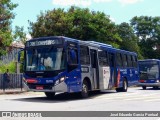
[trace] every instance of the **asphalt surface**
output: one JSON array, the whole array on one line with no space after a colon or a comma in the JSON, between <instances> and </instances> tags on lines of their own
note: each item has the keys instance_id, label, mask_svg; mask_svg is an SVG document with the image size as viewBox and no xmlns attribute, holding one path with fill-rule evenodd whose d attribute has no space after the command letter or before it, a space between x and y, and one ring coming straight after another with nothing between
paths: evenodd
<instances>
[{"instance_id":1,"label":"asphalt surface","mask_svg":"<svg viewBox=\"0 0 160 120\"><path fill-rule=\"evenodd\" d=\"M45 97L44 93L33 92L29 92L18 94L14 94L0 95L0 111L160 111L160 89L146 88L148 89L143 91L141 87L133 87L135 88L130 88L129 87L128 92L122 92L118 93L113 90L101 92L93 92L91 93L89 98L85 99L81 99L78 95L79 94L57 94L54 99L49 99ZM151 120L160 120L158 117L154 117L146 118L142 117L124 118L126 117L120 118L117 117L113 118L95 118L95 117L91 119L93 120L97 120L101 119L106 120L120 120L118 119L127 120L133 120L137 119L142 120L146 119ZM63 119L75 119L73 120L82 119L90 120L90 118L75 118L71 117L73 118L55 118L53 120L58 119L56 120ZM4 118L8 120L12 120L14 118ZM37 119L44 119L42 118L34 118L34 120ZM53 119L54 118L49 118L46 119ZM18 119L23 119L21 118L15 118ZM27 118L22 118L25 119L29 119Z\"/></svg>"}]
</instances>

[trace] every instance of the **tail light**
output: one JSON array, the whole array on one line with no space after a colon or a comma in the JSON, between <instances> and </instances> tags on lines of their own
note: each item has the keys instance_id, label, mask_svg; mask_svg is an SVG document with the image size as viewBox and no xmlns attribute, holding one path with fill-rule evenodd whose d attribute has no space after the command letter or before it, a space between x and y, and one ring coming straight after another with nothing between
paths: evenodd
<instances>
[{"instance_id":1,"label":"tail light","mask_svg":"<svg viewBox=\"0 0 160 120\"><path fill-rule=\"evenodd\" d=\"M38 81L34 79L26 79L26 82L29 83L38 83Z\"/></svg>"},{"instance_id":2,"label":"tail light","mask_svg":"<svg viewBox=\"0 0 160 120\"><path fill-rule=\"evenodd\" d=\"M144 83L146 81L144 80L139 80L139 82Z\"/></svg>"}]
</instances>

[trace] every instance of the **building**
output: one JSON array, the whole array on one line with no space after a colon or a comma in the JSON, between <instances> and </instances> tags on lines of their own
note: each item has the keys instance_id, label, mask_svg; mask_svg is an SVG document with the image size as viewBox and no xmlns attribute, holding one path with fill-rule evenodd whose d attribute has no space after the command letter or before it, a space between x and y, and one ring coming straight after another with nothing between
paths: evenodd
<instances>
[{"instance_id":1,"label":"building","mask_svg":"<svg viewBox=\"0 0 160 120\"><path fill-rule=\"evenodd\" d=\"M0 57L0 61L4 64L7 64L13 61L17 61L17 55L20 49L24 48L24 44L20 41L16 41L12 42L12 43L10 47L8 47L7 52L7 54L3 56Z\"/></svg>"}]
</instances>

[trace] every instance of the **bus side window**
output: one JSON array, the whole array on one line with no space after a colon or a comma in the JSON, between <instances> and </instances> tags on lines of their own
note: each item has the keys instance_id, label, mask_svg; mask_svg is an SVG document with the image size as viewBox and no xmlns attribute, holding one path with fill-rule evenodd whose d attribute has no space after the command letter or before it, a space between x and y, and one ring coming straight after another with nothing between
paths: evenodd
<instances>
[{"instance_id":1,"label":"bus side window","mask_svg":"<svg viewBox=\"0 0 160 120\"><path fill-rule=\"evenodd\" d=\"M98 52L99 64L101 66L108 66L108 59L107 52L105 51L100 51Z\"/></svg>"},{"instance_id":2,"label":"bus side window","mask_svg":"<svg viewBox=\"0 0 160 120\"><path fill-rule=\"evenodd\" d=\"M114 54L112 53L108 53L109 55L109 62L111 67L114 67Z\"/></svg>"},{"instance_id":3,"label":"bus side window","mask_svg":"<svg viewBox=\"0 0 160 120\"><path fill-rule=\"evenodd\" d=\"M133 66L134 67L136 68L137 66L137 57L136 56L132 56Z\"/></svg>"},{"instance_id":4,"label":"bus side window","mask_svg":"<svg viewBox=\"0 0 160 120\"><path fill-rule=\"evenodd\" d=\"M69 72L77 68L78 66L78 54L77 50L76 50L72 48L68 48L68 68Z\"/></svg>"},{"instance_id":5,"label":"bus side window","mask_svg":"<svg viewBox=\"0 0 160 120\"><path fill-rule=\"evenodd\" d=\"M122 57L123 59L123 66L126 67L128 66L127 55L125 54L124 53Z\"/></svg>"},{"instance_id":6,"label":"bus side window","mask_svg":"<svg viewBox=\"0 0 160 120\"><path fill-rule=\"evenodd\" d=\"M117 63L116 61L117 65L117 66L122 67L123 66L122 59L122 54L121 53L117 53L117 61L116 59Z\"/></svg>"},{"instance_id":7,"label":"bus side window","mask_svg":"<svg viewBox=\"0 0 160 120\"><path fill-rule=\"evenodd\" d=\"M82 46L81 44L80 49L80 63L83 65L89 65L90 63L89 49L87 46Z\"/></svg>"},{"instance_id":8,"label":"bus side window","mask_svg":"<svg viewBox=\"0 0 160 120\"><path fill-rule=\"evenodd\" d=\"M69 64L78 64L78 59L76 50L72 49L69 49L68 52L68 60Z\"/></svg>"},{"instance_id":9,"label":"bus side window","mask_svg":"<svg viewBox=\"0 0 160 120\"><path fill-rule=\"evenodd\" d=\"M137 56L135 56L135 67L139 66L137 65L138 63Z\"/></svg>"},{"instance_id":10,"label":"bus side window","mask_svg":"<svg viewBox=\"0 0 160 120\"><path fill-rule=\"evenodd\" d=\"M131 55L127 55L128 61L128 67L132 67L132 62Z\"/></svg>"}]
</instances>

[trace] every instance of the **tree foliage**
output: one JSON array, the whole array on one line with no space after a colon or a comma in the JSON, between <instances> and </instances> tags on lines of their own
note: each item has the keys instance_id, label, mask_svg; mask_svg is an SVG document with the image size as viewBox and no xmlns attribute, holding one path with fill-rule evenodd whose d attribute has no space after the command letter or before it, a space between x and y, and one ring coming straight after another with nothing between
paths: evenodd
<instances>
[{"instance_id":1,"label":"tree foliage","mask_svg":"<svg viewBox=\"0 0 160 120\"><path fill-rule=\"evenodd\" d=\"M136 17L138 16L131 18L131 25L133 26L135 34L136 34L139 40L138 39L138 43L141 49L142 53L145 58L155 58L159 59L160 57L160 46L159 48L160 44L160 17L154 17L144 16Z\"/></svg>"},{"instance_id":2,"label":"tree foliage","mask_svg":"<svg viewBox=\"0 0 160 120\"><path fill-rule=\"evenodd\" d=\"M139 55L138 56L140 59L143 58L141 54L140 47L139 49L138 42L138 38L134 33L133 29L129 24L124 22L117 26L118 32L122 40L122 42L120 46L122 46L119 48L126 50L135 52Z\"/></svg>"},{"instance_id":3,"label":"tree foliage","mask_svg":"<svg viewBox=\"0 0 160 120\"><path fill-rule=\"evenodd\" d=\"M109 18L109 16L102 12L97 11L99 12L91 11L86 8L82 8L71 6L66 12L65 10L60 8L51 10L45 12L41 12L39 16L37 16L37 21L35 22L30 22L30 25L29 30L32 37L51 36L65 36L78 39L85 40L85 41L90 40L97 41L113 45L114 47L119 48L126 50L137 52L140 59L145 58L160 58L160 17L155 17L143 16L137 17L137 16L132 18L130 24L128 23L122 23L119 25L115 25Z\"/></svg>"},{"instance_id":4,"label":"tree foliage","mask_svg":"<svg viewBox=\"0 0 160 120\"><path fill-rule=\"evenodd\" d=\"M118 34L117 31L115 24L111 21L107 15L102 12L98 12L92 11L86 8L84 9L72 6L69 10L65 11L61 8L52 10L51 11L47 11L44 13L41 12L39 16L38 15L36 23L30 22L30 28L29 26L30 33L32 37L51 36L65 36L83 40L91 40L103 42L110 44L118 48L119 47L119 43L121 43L121 39Z\"/></svg>"},{"instance_id":5,"label":"tree foliage","mask_svg":"<svg viewBox=\"0 0 160 120\"><path fill-rule=\"evenodd\" d=\"M15 29L13 37L15 41L21 41L24 45L26 41L26 39L27 41L26 34L24 31L24 27L22 27L16 26Z\"/></svg>"},{"instance_id":6,"label":"tree foliage","mask_svg":"<svg viewBox=\"0 0 160 120\"><path fill-rule=\"evenodd\" d=\"M14 13L13 15L12 11L17 5L18 4L14 4L10 1L12 0L0 0L0 56L5 53L7 45L8 46L9 46L12 40L11 27L11 22L13 21L11 21L14 17Z\"/></svg>"}]
</instances>

